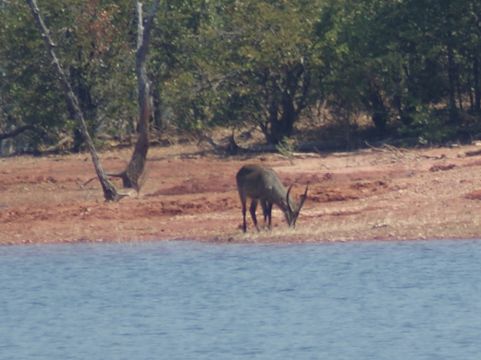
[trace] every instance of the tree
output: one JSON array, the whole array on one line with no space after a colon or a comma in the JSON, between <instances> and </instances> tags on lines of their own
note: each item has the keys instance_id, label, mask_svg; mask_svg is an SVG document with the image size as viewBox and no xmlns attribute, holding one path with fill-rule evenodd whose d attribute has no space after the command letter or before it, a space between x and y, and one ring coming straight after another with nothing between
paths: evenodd
<instances>
[{"instance_id":1,"label":"tree","mask_svg":"<svg viewBox=\"0 0 481 360\"><path fill-rule=\"evenodd\" d=\"M318 2L295 1L291 2L252 1L207 3L200 7L198 20L192 28L191 34L186 36L185 49L190 58L185 61L187 71L180 72L168 82L170 103L180 121L188 127L198 130L213 124L232 125L247 121L255 123L263 132L267 141L275 144L280 142L284 137L292 135L295 123L309 103L313 84L312 73L317 57L311 35L313 31Z\"/></svg>"},{"instance_id":2,"label":"tree","mask_svg":"<svg viewBox=\"0 0 481 360\"><path fill-rule=\"evenodd\" d=\"M242 3L234 3L227 11L230 16L219 31L220 36L226 33L231 35L229 40L230 52L223 51L227 54L220 65L224 67L226 62L229 69L234 75L229 80L227 105L241 108L239 114L257 123L269 143L279 144L284 138L292 135L295 123L309 103L313 82L313 70L318 60L313 37L314 23L319 6L318 2L291 1L278 3L267 1L247 1Z\"/></svg>"},{"instance_id":3,"label":"tree","mask_svg":"<svg viewBox=\"0 0 481 360\"><path fill-rule=\"evenodd\" d=\"M105 201L116 201L122 197L117 191L115 187L108 179L102 167L92 139L88 131L87 124L77 98L72 89L64 70L57 57L54 49L55 45L52 40L49 32L41 16L36 0L27 0L32 12L32 14L39 29L54 65L60 78L61 83L66 97L70 106L74 109L76 117L80 124L81 130L88 147L94 166L96 172L102 187L104 194Z\"/></svg>"},{"instance_id":4,"label":"tree","mask_svg":"<svg viewBox=\"0 0 481 360\"><path fill-rule=\"evenodd\" d=\"M23 2L13 1L0 5L0 15L2 19L0 25L0 132L9 133L14 129L30 128L35 130L17 134L15 140L16 146L26 152L36 151L44 144L54 143L58 141L60 129L64 126L65 101L58 102L61 91L51 84L56 84L56 76L49 59L43 56L44 50L42 40L39 36L31 17L28 6Z\"/></svg>"},{"instance_id":5,"label":"tree","mask_svg":"<svg viewBox=\"0 0 481 360\"><path fill-rule=\"evenodd\" d=\"M212 126L236 126L253 122L264 134L266 141L275 144L295 132L296 124L303 115L312 116L313 104L326 104L332 119L351 128L352 120L361 114L369 117L378 137L398 135L442 141L480 125L481 101L480 53L481 47L480 0L366 0L359 2L348 0L241 1L166 0L154 17L159 26L152 28L150 51L146 65L153 105L153 125L161 129L166 123L200 133ZM142 129L138 106L138 75L132 50L136 45L137 22L131 0L66 0L61 4L52 0L44 0L42 8L56 41L56 51L81 108L90 134L99 145L106 139L125 141ZM43 44L28 16L28 7L21 0L12 0L0 4L0 132L7 135L14 129L32 126L36 130L20 132L13 140L21 151L42 150L66 138L74 141L70 148L77 151L85 148L73 106L58 100L62 95L56 72L43 52ZM138 187L138 180L126 180L125 186Z\"/></svg>"},{"instance_id":6,"label":"tree","mask_svg":"<svg viewBox=\"0 0 481 360\"><path fill-rule=\"evenodd\" d=\"M148 52L150 41L150 36L154 18L159 4L159 0L154 0L152 7L148 16L144 21L142 10L142 4L137 1L138 27L138 37L136 53L136 71L138 82L138 103L139 109L138 138L130 161L126 169L118 175L122 178L124 187L133 188L138 191L140 190L140 180L144 173L146 158L149 147L149 122L151 113L150 92L150 87L149 80L147 76L146 59Z\"/></svg>"}]
</instances>

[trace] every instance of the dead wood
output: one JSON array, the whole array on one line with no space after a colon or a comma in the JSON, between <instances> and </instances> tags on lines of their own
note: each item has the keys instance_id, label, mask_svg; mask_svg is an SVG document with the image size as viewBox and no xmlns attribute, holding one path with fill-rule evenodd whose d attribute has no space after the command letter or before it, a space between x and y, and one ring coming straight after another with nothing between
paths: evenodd
<instances>
[{"instance_id":1,"label":"dead wood","mask_svg":"<svg viewBox=\"0 0 481 360\"><path fill-rule=\"evenodd\" d=\"M122 197L117 191L115 187L108 179L102 167L92 139L88 131L87 125L77 97L74 92L62 66L55 52L55 45L50 36L49 31L42 18L36 0L27 0L27 2L44 41L47 49L58 74L67 100L70 106L74 109L77 121L79 122L81 131L86 143L92 159L96 173L103 189L104 197L106 201L117 201Z\"/></svg>"},{"instance_id":2,"label":"dead wood","mask_svg":"<svg viewBox=\"0 0 481 360\"><path fill-rule=\"evenodd\" d=\"M469 151L465 152L465 156L469 157L481 155L481 150L475 150L473 151Z\"/></svg>"},{"instance_id":3,"label":"dead wood","mask_svg":"<svg viewBox=\"0 0 481 360\"><path fill-rule=\"evenodd\" d=\"M138 82L138 93L139 115L138 131L139 135L131 158L126 168L123 172L116 174L110 174L110 176L119 177L122 179L123 187L128 188L132 188L139 192L141 187L145 173L145 166L149 145L149 122L151 111L151 105L149 97L150 91L150 86L147 75L146 60L149 48L151 30L156 12L159 5L159 0L154 0L148 16L144 21L142 10L142 4L137 1L138 29L138 36L136 54L136 71Z\"/></svg>"}]
</instances>

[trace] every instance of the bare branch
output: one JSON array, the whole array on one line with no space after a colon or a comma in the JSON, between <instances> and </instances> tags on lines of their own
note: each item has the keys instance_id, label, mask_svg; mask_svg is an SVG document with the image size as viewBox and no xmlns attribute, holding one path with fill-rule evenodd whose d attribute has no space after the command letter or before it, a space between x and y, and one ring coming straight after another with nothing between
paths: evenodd
<instances>
[{"instance_id":1,"label":"bare branch","mask_svg":"<svg viewBox=\"0 0 481 360\"><path fill-rule=\"evenodd\" d=\"M36 0L27 0L27 2L30 7L32 14L44 40L46 46L59 75L67 100L74 110L89 151L95 168L96 173L102 186L104 197L106 201L118 201L121 197L118 193L114 185L107 178L102 167L92 139L88 131L87 125L82 111L80 107L79 102L57 57L54 49L55 45L50 36L49 31L42 18Z\"/></svg>"}]
</instances>

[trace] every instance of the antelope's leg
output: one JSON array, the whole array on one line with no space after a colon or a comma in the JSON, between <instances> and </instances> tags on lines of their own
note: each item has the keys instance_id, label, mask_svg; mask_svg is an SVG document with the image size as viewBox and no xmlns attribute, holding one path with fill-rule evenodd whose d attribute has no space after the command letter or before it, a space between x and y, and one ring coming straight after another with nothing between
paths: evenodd
<instances>
[{"instance_id":1,"label":"antelope's leg","mask_svg":"<svg viewBox=\"0 0 481 360\"><path fill-rule=\"evenodd\" d=\"M262 210L263 212L264 224L268 223L267 222L268 214L268 202L264 200L262 200L261 203Z\"/></svg>"},{"instance_id":2,"label":"antelope's leg","mask_svg":"<svg viewBox=\"0 0 481 360\"><path fill-rule=\"evenodd\" d=\"M242 208L243 223L242 227L244 234L247 230L246 213L246 197L241 193L240 192L240 197Z\"/></svg>"},{"instance_id":3,"label":"antelope's leg","mask_svg":"<svg viewBox=\"0 0 481 360\"><path fill-rule=\"evenodd\" d=\"M266 204L266 208L268 223L268 228L271 229L272 213L272 209L273 205L272 202L267 202Z\"/></svg>"},{"instance_id":4,"label":"antelope's leg","mask_svg":"<svg viewBox=\"0 0 481 360\"><path fill-rule=\"evenodd\" d=\"M253 199L251 203L250 209L250 213L254 224L257 230L259 231L259 229L256 216L256 210L258 201Z\"/></svg>"}]
</instances>

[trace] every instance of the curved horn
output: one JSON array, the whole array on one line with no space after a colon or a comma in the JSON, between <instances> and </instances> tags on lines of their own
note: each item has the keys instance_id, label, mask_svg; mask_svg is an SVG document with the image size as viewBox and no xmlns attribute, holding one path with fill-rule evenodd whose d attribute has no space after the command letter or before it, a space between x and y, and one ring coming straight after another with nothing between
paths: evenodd
<instances>
[{"instance_id":1,"label":"curved horn","mask_svg":"<svg viewBox=\"0 0 481 360\"><path fill-rule=\"evenodd\" d=\"M288 189L286 197L286 201L288 210L291 214L293 212L290 204L290 200L288 199L290 199L289 195L293 186L293 184L291 184Z\"/></svg>"},{"instance_id":2,"label":"curved horn","mask_svg":"<svg viewBox=\"0 0 481 360\"><path fill-rule=\"evenodd\" d=\"M307 198L307 195L309 183L306 186L304 194L301 196L301 200L299 206L299 210L301 209L304 203Z\"/></svg>"}]
</instances>

